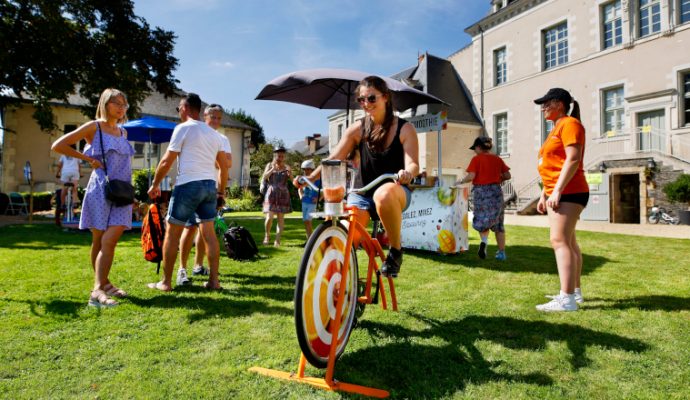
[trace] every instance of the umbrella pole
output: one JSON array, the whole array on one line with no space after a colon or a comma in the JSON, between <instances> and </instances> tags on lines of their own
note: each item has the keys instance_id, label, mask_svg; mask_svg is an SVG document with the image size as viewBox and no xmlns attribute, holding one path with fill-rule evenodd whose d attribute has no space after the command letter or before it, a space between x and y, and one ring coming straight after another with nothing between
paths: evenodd
<instances>
[{"instance_id":1,"label":"umbrella pole","mask_svg":"<svg viewBox=\"0 0 690 400\"><path fill-rule=\"evenodd\" d=\"M346 130L348 129L349 125L349 113L350 109L351 91L351 82L347 81L347 97L346 116L346 122L345 126Z\"/></svg>"},{"instance_id":2,"label":"umbrella pole","mask_svg":"<svg viewBox=\"0 0 690 400\"><path fill-rule=\"evenodd\" d=\"M438 177L437 181L436 186L441 186L442 174L442 126L440 126L438 132L438 136L437 140L438 144Z\"/></svg>"},{"instance_id":3,"label":"umbrella pole","mask_svg":"<svg viewBox=\"0 0 690 400\"><path fill-rule=\"evenodd\" d=\"M149 130L149 145L147 153L148 153L148 166L147 170L148 180L148 185L150 188L151 184L151 151L152 145L151 130Z\"/></svg>"}]
</instances>

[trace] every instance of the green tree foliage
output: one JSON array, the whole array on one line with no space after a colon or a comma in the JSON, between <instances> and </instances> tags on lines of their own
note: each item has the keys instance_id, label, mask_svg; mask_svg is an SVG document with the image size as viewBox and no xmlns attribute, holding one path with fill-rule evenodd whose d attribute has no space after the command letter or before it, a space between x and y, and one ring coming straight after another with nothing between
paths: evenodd
<instances>
[{"instance_id":1,"label":"green tree foliage","mask_svg":"<svg viewBox=\"0 0 690 400\"><path fill-rule=\"evenodd\" d=\"M266 143L263 127L257 122L255 118L247 113L243 110L239 108L236 112L233 108L228 114L235 120L246 124L254 128L251 137L251 141L254 147L258 149L260 145Z\"/></svg>"},{"instance_id":2,"label":"green tree foliage","mask_svg":"<svg viewBox=\"0 0 690 400\"><path fill-rule=\"evenodd\" d=\"M669 200L673 202L680 202L687 203L690 207L690 174L682 174L674 181L664 186L663 191Z\"/></svg>"},{"instance_id":3,"label":"green tree foliage","mask_svg":"<svg viewBox=\"0 0 690 400\"><path fill-rule=\"evenodd\" d=\"M120 89L127 95L130 107L128 114L132 117L139 115L139 106L152 90L173 96L177 83L172 74L179 62L173 55L175 34L157 27L151 28L146 20L134 14L132 0L105 1L85 0L2 0L0 6L0 90L11 90L18 96L31 98L36 109L34 117L44 131L54 129L55 125L50 100L66 101L68 96L76 91L89 102L81 111L92 119L101 92L110 86Z\"/></svg>"}]
</instances>

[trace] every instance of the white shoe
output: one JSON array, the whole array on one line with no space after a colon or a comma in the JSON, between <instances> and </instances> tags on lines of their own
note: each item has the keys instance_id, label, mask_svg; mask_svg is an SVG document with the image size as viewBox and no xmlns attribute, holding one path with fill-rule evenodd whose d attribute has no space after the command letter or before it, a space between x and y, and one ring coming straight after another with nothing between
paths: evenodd
<instances>
[{"instance_id":1,"label":"white shoe","mask_svg":"<svg viewBox=\"0 0 690 400\"><path fill-rule=\"evenodd\" d=\"M578 304L582 304L584 303L584 299L582 295L581 291L576 291L575 293L574 291L575 301ZM545 298L552 299L553 299L560 295L545 295Z\"/></svg>"},{"instance_id":2,"label":"white shoe","mask_svg":"<svg viewBox=\"0 0 690 400\"><path fill-rule=\"evenodd\" d=\"M187 276L187 270L183 268L179 268L177 274L176 284L181 286L182 285L186 285L190 284L190 281Z\"/></svg>"},{"instance_id":3,"label":"white shoe","mask_svg":"<svg viewBox=\"0 0 690 400\"><path fill-rule=\"evenodd\" d=\"M552 312L575 311L579 310L574 297L574 295L563 295L559 294L553 298L550 302L536 306L537 311Z\"/></svg>"}]
</instances>

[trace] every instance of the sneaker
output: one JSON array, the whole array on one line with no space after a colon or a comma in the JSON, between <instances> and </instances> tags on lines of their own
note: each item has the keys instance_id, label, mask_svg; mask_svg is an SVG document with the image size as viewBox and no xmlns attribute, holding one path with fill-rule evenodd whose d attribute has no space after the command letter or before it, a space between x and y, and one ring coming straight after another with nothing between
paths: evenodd
<instances>
[{"instance_id":1,"label":"sneaker","mask_svg":"<svg viewBox=\"0 0 690 400\"><path fill-rule=\"evenodd\" d=\"M389 277L396 278L400 270L403 258L403 254L401 250L397 250L393 248L391 248L387 257L385 261L381 267L381 274L385 277Z\"/></svg>"},{"instance_id":2,"label":"sneaker","mask_svg":"<svg viewBox=\"0 0 690 400\"><path fill-rule=\"evenodd\" d=\"M504 261L508 258L507 257L504 250L499 250L496 252L495 259L500 261Z\"/></svg>"},{"instance_id":3,"label":"sneaker","mask_svg":"<svg viewBox=\"0 0 690 400\"><path fill-rule=\"evenodd\" d=\"M581 291L576 291L574 292L575 302L578 304L583 304L584 302L584 300ZM560 295L545 295L545 297L549 299L553 299L559 296Z\"/></svg>"},{"instance_id":4,"label":"sneaker","mask_svg":"<svg viewBox=\"0 0 690 400\"><path fill-rule=\"evenodd\" d=\"M538 311L551 312L578 311L578 307L576 302L574 296L564 295L559 294L553 298L550 302L535 306Z\"/></svg>"},{"instance_id":5,"label":"sneaker","mask_svg":"<svg viewBox=\"0 0 690 400\"><path fill-rule=\"evenodd\" d=\"M485 259L487 254L486 251L487 244L483 242L480 242L478 253L479 258L481 259Z\"/></svg>"},{"instance_id":6,"label":"sneaker","mask_svg":"<svg viewBox=\"0 0 690 400\"><path fill-rule=\"evenodd\" d=\"M193 269L192 274L195 275L208 275L209 273L208 269L203 266L195 266Z\"/></svg>"},{"instance_id":7,"label":"sneaker","mask_svg":"<svg viewBox=\"0 0 690 400\"><path fill-rule=\"evenodd\" d=\"M190 281L187 276L187 270L183 268L179 268L177 274L176 284L181 286L190 284Z\"/></svg>"}]
</instances>

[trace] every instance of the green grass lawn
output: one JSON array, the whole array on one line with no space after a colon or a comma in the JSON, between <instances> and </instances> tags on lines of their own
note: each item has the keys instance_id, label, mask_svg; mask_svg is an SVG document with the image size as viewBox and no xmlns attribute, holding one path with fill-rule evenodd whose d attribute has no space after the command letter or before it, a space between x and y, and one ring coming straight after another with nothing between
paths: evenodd
<instances>
[{"instance_id":1,"label":"green grass lawn","mask_svg":"<svg viewBox=\"0 0 690 400\"><path fill-rule=\"evenodd\" d=\"M584 255L583 291L586 303L578 313L539 314L533 307L558 291L557 274L546 228L508 227L508 261L479 260L474 252L479 238L471 232L471 253L451 257L419 252L406 252L402 273L396 281L400 313L369 306L336 368L337 380L390 390L392 398L548 399L689 398L690 387L690 241L581 232L579 236ZM146 289L145 283L156 281L155 265L142 260L138 234L126 234L117 249L111 279L131 295L112 310L86 307L93 276L88 260L89 234L65 232L51 225L0 227L0 393L0 397L11 399L99 398L103 399L208 398L284 399L358 397L264 377L247 371L252 365L295 372L299 356L293 318L294 280L302 252L303 228L300 219L288 219L282 248L260 246L261 260L239 263L223 257L221 265L223 292L203 291L200 279L194 279L194 285L168 294ZM259 243L263 234L262 221L247 214L230 214L228 218L248 227ZM306 373L319 376L324 372L308 366Z\"/></svg>"}]
</instances>

